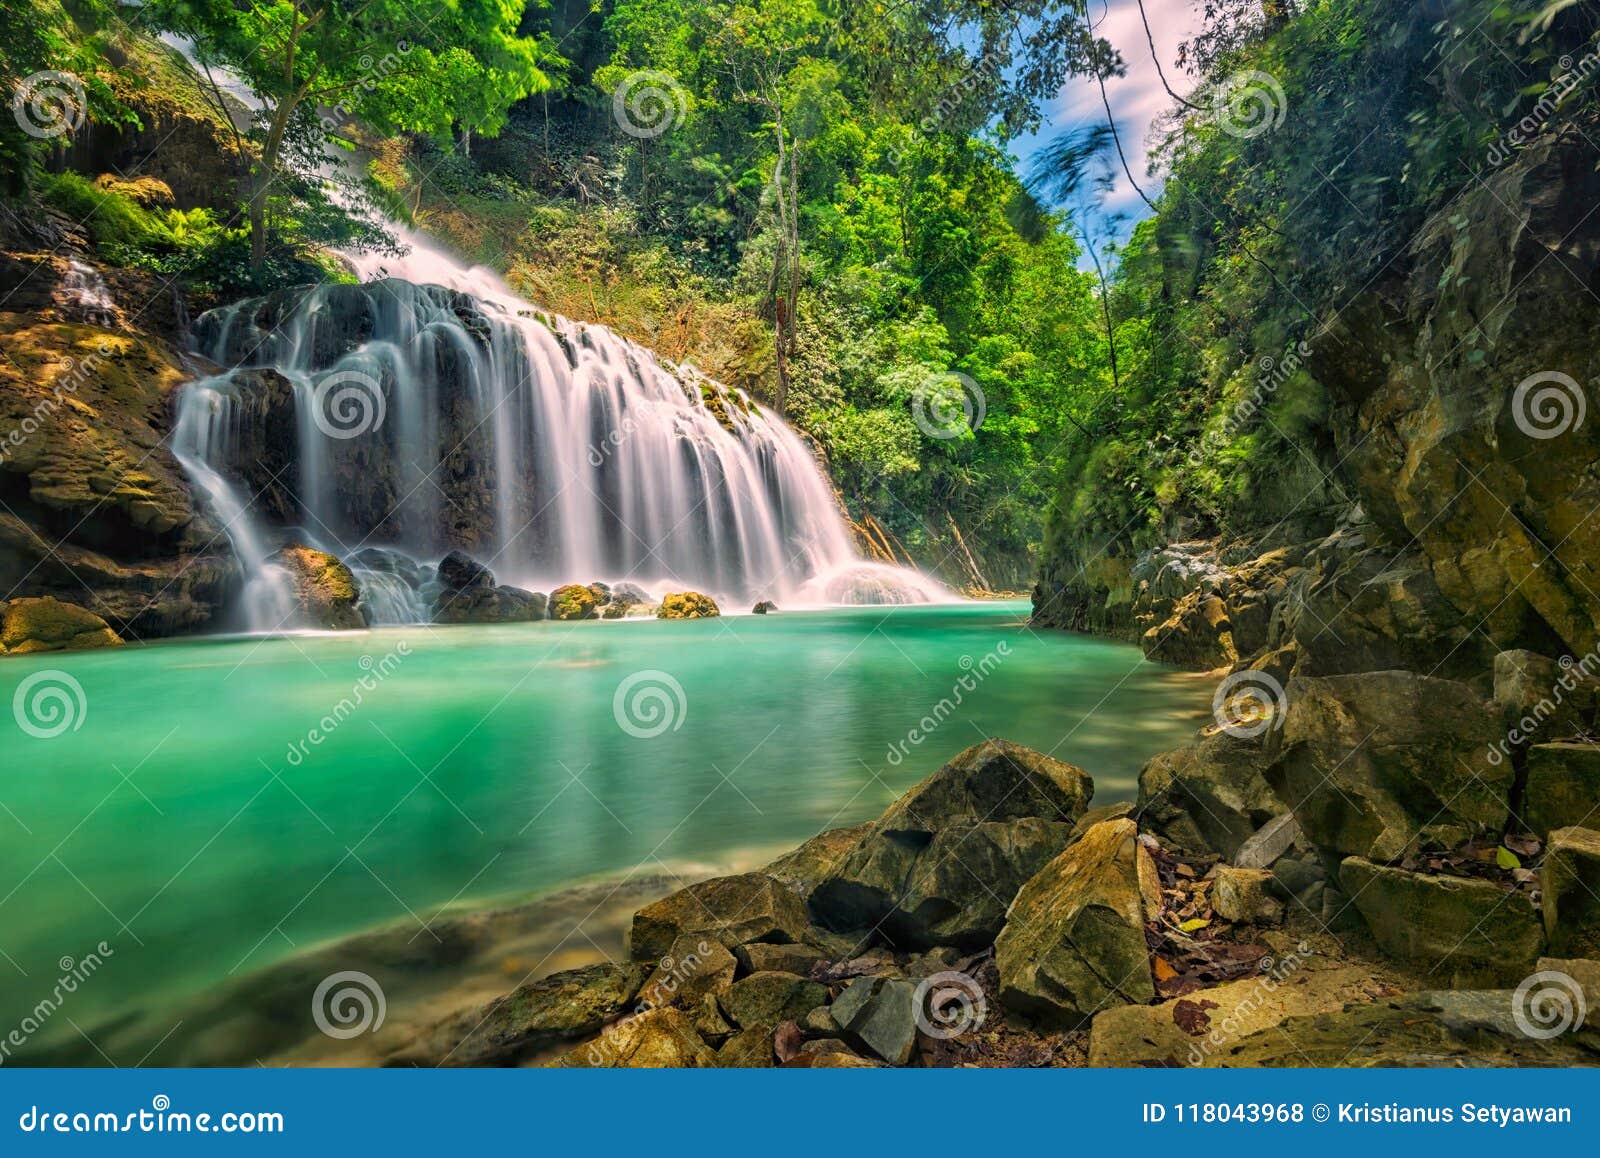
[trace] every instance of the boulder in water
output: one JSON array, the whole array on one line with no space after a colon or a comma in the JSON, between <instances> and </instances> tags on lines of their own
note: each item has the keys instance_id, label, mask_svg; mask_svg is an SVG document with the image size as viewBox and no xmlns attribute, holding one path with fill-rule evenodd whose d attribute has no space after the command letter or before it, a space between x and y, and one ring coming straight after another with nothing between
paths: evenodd
<instances>
[{"instance_id":1,"label":"boulder in water","mask_svg":"<svg viewBox=\"0 0 1600 1158\"><path fill-rule=\"evenodd\" d=\"M763 615L778 611L777 605L773 602L769 600L762 600L755 605L752 610L754 614Z\"/></svg>"},{"instance_id":2,"label":"boulder in water","mask_svg":"<svg viewBox=\"0 0 1600 1158\"><path fill-rule=\"evenodd\" d=\"M505 585L495 587L474 587L441 591L434 608L434 622L446 624L524 622L540 620L546 618L547 600L543 594Z\"/></svg>"},{"instance_id":3,"label":"boulder in water","mask_svg":"<svg viewBox=\"0 0 1600 1158\"><path fill-rule=\"evenodd\" d=\"M438 580L448 588L459 590L474 588L491 588L495 586L494 577L489 569L461 551L451 551L441 561L438 568Z\"/></svg>"},{"instance_id":4,"label":"boulder in water","mask_svg":"<svg viewBox=\"0 0 1600 1158\"><path fill-rule=\"evenodd\" d=\"M296 543L290 543L274 554L269 561L287 573L296 603L305 621L315 627L334 630L360 629L368 626L358 607L360 592L355 576L343 562L331 554Z\"/></svg>"},{"instance_id":5,"label":"boulder in water","mask_svg":"<svg viewBox=\"0 0 1600 1158\"><path fill-rule=\"evenodd\" d=\"M24 654L59 650L94 648L120 645L123 641L101 617L77 605L60 601L52 597L18 599L0 605L0 654Z\"/></svg>"},{"instance_id":6,"label":"boulder in water","mask_svg":"<svg viewBox=\"0 0 1600 1158\"><path fill-rule=\"evenodd\" d=\"M570 584L554 589L549 598L549 613L551 618L565 621L595 619L601 601L592 587Z\"/></svg>"},{"instance_id":7,"label":"boulder in water","mask_svg":"<svg viewBox=\"0 0 1600 1158\"><path fill-rule=\"evenodd\" d=\"M721 612L715 601L708 596L696 592L666 593L657 611L657 618L666 619L693 619L720 616Z\"/></svg>"}]
</instances>

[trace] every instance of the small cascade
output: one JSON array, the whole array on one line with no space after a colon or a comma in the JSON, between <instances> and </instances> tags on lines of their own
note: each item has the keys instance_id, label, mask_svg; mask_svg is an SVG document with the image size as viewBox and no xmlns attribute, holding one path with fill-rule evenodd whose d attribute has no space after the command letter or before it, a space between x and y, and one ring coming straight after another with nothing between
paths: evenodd
<instances>
[{"instance_id":1,"label":"small cascade","mask_svg":"<svg viewBox=\"0 0 1600 1158\"><path fill-rule=\"evenodd\" d=\"M98 271L76 259L69 259L67 272L62 278L60 285L61 291L81 320L96 326L111 327L116 324L115 306L108 286Z\"/></svg>"},{"instance_id":2,"label":"small cascade","mask_svg":"<svg viewBox=\"0 0 1600 1158\"><path fill-rule=\"evenodd\" d=\"M214 515L220 520L244 572L245 584L241 599L243 627L250 632L272 632L298 627L297 606L289 574L269 561L265 537L236 487L212 464L226 461L237 437L240 416L231 381L225 377L199 379L186 385L180 396L171 450L190 478L208 498Z\"/></svg>"}]
</instances>

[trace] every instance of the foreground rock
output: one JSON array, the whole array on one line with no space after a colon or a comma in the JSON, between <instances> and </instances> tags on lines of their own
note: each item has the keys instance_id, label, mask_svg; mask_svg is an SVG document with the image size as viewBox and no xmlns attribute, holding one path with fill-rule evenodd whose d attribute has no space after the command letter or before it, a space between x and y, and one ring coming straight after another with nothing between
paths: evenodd
<instances>
[{"instance_id":1,"label":"foreground rock","mask_svg":"<svg viewBox=\"0 0 1600 1158\"><path fill-rule=\"evenodd\" d=\"M1138 811L1141 822L1167 845L1190 852L1215 851L1229 860L1258 829L1284 811L1284 806L1263 775L1269 762L1264 736L1239 737L1219 730L1185 747L1152 758L1139 773Z\"/></svg>"},{"instance_id":2,"label":"foreground rock","mask_svg":"<svg viewBox=\"0 0 1600 1158\"><path fill-rule=\"evenodd\" d=\"M1005 922L1005 909L1022 885L1065 846L1094 789L1084 771L1001 739L972 746L896 801L812 892L809 905L821 925L838 932L874 928L897 945L920 948L944 945L975 947L991 943Z\"/></svg>"},{"instance_id":3,"label":"foreground rock","mask_svg":"<svg viewBox=\"0 0 1600 1158\"><path fill-rule=\"evenodd\" d=\"M1209 988L1152 1006L1130 1005L1104 1011L1093 1019L1090 1036L1088 1065L1099 1067L1163 1067L1215 1065L1228 1048L1251 1034L1271 1029L1289 1018L1341 1011L1348 1003L1367 1002L1380 995L1380 989L1365 969L1315 967L1299 957L1279 963L1270 973Z\"/></svg>"},{"instance_id":4,"label":"foreground rock","mask_svg":"<svg viewBox=\"0 0 1600 1158\"><path fill-rule=\"evenodd\" d=\"M1278 1024L1223 1047L1208 1064L1239 1068L1284 1067L1309 1068L1543 1066L1595 1065L1596 1057L1575 1034L1542 1039L1504 1030L1515 999L1513 990L1427 992L1351 1005L1337 1012L1287 1018Z\"/></svg>"},{"instance_id":5,"label":"foreground rock","mask_svg":"<svg viewBox=\"0 0 1600 1158\"><path fill-rule=\"evenodd\" d=\"M555 1064L563 1068L707 1068L717 1065L716 1055L699 1035L688 1015L676 1008L657 1008L625 1019L608 1028L599 1038L570 1052Z\"/></svg>"},{"instance_id":6,"label":"foreground rock","mask_svg":"<svg viewBox=\"0 0 1600 1158\"><path fill-rule=\"evenodd\" d=\"M1544 922L1552 956L1600 958L1600 832L1590 828L1568 827L1551 832L1540 876Z\"/></svg>"},{"instance_id":7,"label":"foreground rock","mask_svg":"<svg viewBox=\"0 0 1600 1158\"><path fill-rule=\"evenodd\" d=\"M634 959L650 959L665 956L678 936L702 934L730 949L749 942L804 943L810 925L803 901L790 889L772 877L760 872L711 879L684 889L640 910L634 917L629 946Z\"/></svg>"},{"instance_id":8,"label":"foreground rock","mask_svg":"<svg viewBox=\"0 0 1600 1158\"><path fill-rule=\"evenodd\" d=\"M831 1005L830 1014L846 1039L892 1065L904 1065L909 1061L916 1042L917 1028L917 988L906 980L864 977L853 981Z\"/></svg>"},{"instance_id":9,"label":"foreground rock","mask_svg":"<svg viewBox=\"0 0 1600 1158\"><path fill-rule=\"evenodd\" d=\"M1523 799L1522 817L1528 829L1543 838L1557 829L1600 822L1600 748L1588 741L1539 743L1528 750L1526 758L1526 783Z\"/></svg>"},{"instance_id":10,"label":"foreground rock","mask_svg":"<svg viewBox=\"0 0 1600 1158\"><path fill-rule=\"evenodd\" d=\"M1474 983L1492 979L1512 983L1529 973L1544 948L1545 938L1538 911L1527 893L1509 890L1489 880L1415 873L1353 857L1340 864L1340 881L1380 948L1390 956L1428 966L1441 982L1452 979Z\"/></svg>"},{"instance_id":11,"label":"foreground rock","mask_svg":"<svg viewBox=\"0 0 1600 1158\"><path fill-rule=\"evenodd\" d=\"M102 648L122 645L123 641L104 619L81 607L49 597L16 599L0 605L0 654L18 655L61 650Z\"/></svg>"},{"instance_id":12,"label":"foreground rock","mask_svg":"<svg viewBox=\"0 0 1600 1158\"><path fill-rule=\"evenodd\" d=\"M1152 861L1138 839L1136 824L1125 819L1100 823L1027 882L1012 904L995 948L1004 1004L1044 1024L1073 1029L1099 1011L1119 1005L1148 1003L1156 996L1144 926L1160 912L1160 888Z\"/></svg>"},{"instance_id":13,"label":"foreground rock","mask_svg":"<svg viewBox=\"0 0 1600 1158\"><path fill-rule=\"evenodd\" d=\"M626 1011L646 981L646 966L631 964L599 964L556 974L518 987L512 994L445 1020L389 1059L388 1065L473 1066L513 1064L529 1054L591 1034Z\"/></svg>"},{"instance_id":14,"label":"foreground rock","mask_svg":"<svg viewBox=\"0 0 1600 1158\"><path fill-rule=\"evenodd\" d=\"M569 584L555 589L549 597L549 612L552 619L567 621L585 620L597 618L601 597L592 586Z\"/></svg>"},{"instance_id":15,"label":"foreground rock","mask_svg":"<svg viewBox=\"0 0 1600 1158\"><path fill-rule=\"evenodd\" d=\"M323 629L348 630L365 628L367 624L358 607L360 590L353 574L343 562L331 554L292 542L271 556L270 561L288 573L299 613L306 622Z\"/></svg>"},{"instance_id":16,"label":"foreground rock","mask_svg":"<svg viewBox=\"0 0 1600 1158\"><path fill-rule=\"evenodd\" d=\"M545 619L547 601L543 594L505 585L497 585L493 573L482 564L459 551L451 551L439 564L436 578L441 587L433 608L433 621L445 624L524 622Z\"/></svg>"},{"instance_id":17,"label":"foreground rock","mask_svg":"<svg viewBox=\"0 0 1600 1158\"><path fill-rule=\"evenodd\" d=\"M1421 844L1450 848L1507 820L1515 771L1510 761L1495 762L1489 753L1504 734L1500 722L1467 685L1399 671L1292 680L1286 691L1288 706L1277 759L1266 775L1313 843L1338 854L1393 862Z\"/></svg>"},{"instance_id":18,"label":"foreground rock","mask_svg":"<svg viewBox=\"0 0 1600 1158\"><path fill-rule=\"evenodd\" d=\"M708 596L694 592L664 594L656 614L660 619L694 619L720 616L721 612L717 604Z\"/></svg>"}]
</instances>

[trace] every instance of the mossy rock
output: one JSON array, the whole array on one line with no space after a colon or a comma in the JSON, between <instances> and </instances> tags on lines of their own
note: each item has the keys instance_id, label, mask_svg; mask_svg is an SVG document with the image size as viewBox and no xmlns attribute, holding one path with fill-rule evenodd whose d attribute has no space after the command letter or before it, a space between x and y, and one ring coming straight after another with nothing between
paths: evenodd
<instances>
[{"instance_id":1,"label":"mossy rock","mask_svg":"<svg viewBox=\"0 0 1600 1158\"><path fill-rule=\"evenodd\" d=\"M719 607L709 596L695 592L665 594L656 614L659 619L689 619L717 617L721 614Z\"/></svg>"},{"instance_id":2,"label":"mossy rock","mask_svg":"<svg viewBox=\"0 0 1600 1158\"><path fill-rule=\"evenodd\" d=\"M121 645L123 641L104 619L84 608L49 597L17 599L3 605L3 617L0 621L0 654L25 654L60 650L97 648Z\"/></svg>"},{"instance_id":3,"label":"mossy rock","mask_svg":"<svg viewBox=\"0 0 1600 1158\"><path fill-rule=\"evenodd\" d=\"M358 629L367 625L357 606L360 594L359 587L351 570L334 555L292 542L275 554L271 561L289 573L300 610L309 622L318 627L335 630Z\"/></svg>"},{"instance_id":4,"label":"mossy rock","mask_svg":"<svg viewBox=\"0 0 1600 1158\"><path fill-rule=\"evenodd\" d=\"M549 611L551 618L558 620L584 620L596 618L600 600L594 590L587 586L572 584L557 588L550 594Z\"/></svg>"}]
</instances>

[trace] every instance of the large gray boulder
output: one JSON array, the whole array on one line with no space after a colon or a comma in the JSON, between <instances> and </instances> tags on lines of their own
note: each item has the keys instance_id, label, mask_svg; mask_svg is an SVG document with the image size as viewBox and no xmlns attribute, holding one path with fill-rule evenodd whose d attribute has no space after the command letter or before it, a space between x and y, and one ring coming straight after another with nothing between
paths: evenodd
<instances>
[{"instance_id":1,"label":"large gray boulder","mask_svg":"<svg viewBox=\"0 0 1600 1158\"><path fill-rule=\"evenodd\" d=\"M995 947L1001 986L1000 1000L1008 1007L1046 1025L1073 1028L1104 1009L1130 1003L1144 1004L1156 996L1144 925L1160 912L1160 888L1154 864L1139 840L1135 822L1123 819L1098 824L1026 883L1012 905Z\"/></svg>"},{"instance_id":2,"label":"large gray boulder","mask_svg":"<svg viewBox=\"0 0 1600 1158\"><path fill-rule=\"evenodd\" d=\"M1293 679L1286 690L1288 708L1267 779L1292 810L1310 842L1335 853L1392 862L1422 844L1450 848L1471 836L1506 823L1515 771L1510 760L1492 758L1495 743L1504 737L1499 717L1465 684L1399 671Z\"/></svg>"},{"instance_id":3,"label":"large gray boulder","mask_svg":"<svg viewBox=\"0 0 1600 1158\"><path fill-rule=\"evenodd\" d=\"M818 884L810 897L811 910L821 924L836 931L875 930L899 945L916 948L946 945L977 947L990 943L1003 925L1006 908L1023 884L1067 845L1075 821L1086 809L1094 788L1090 777L1080 769L1003 740L992 740L969 748L895 802Z\"/></svg>"},{"instance_id":4,"label":"large gray boulder","mask_svg":"<svg viewBox=\"0 0 1600 1158\"><path fill-rule=\"evenodd\" d=\"M1163 843L1193 853L1215 852L1230 860L1255 832L1286 809L1264 776L1268 761L1265 736L1242 737L1218 730L1189 745L1151 758L1139 774L1138 816L1145 828L1162 838Z\"/></svg>"}]
</instances>

